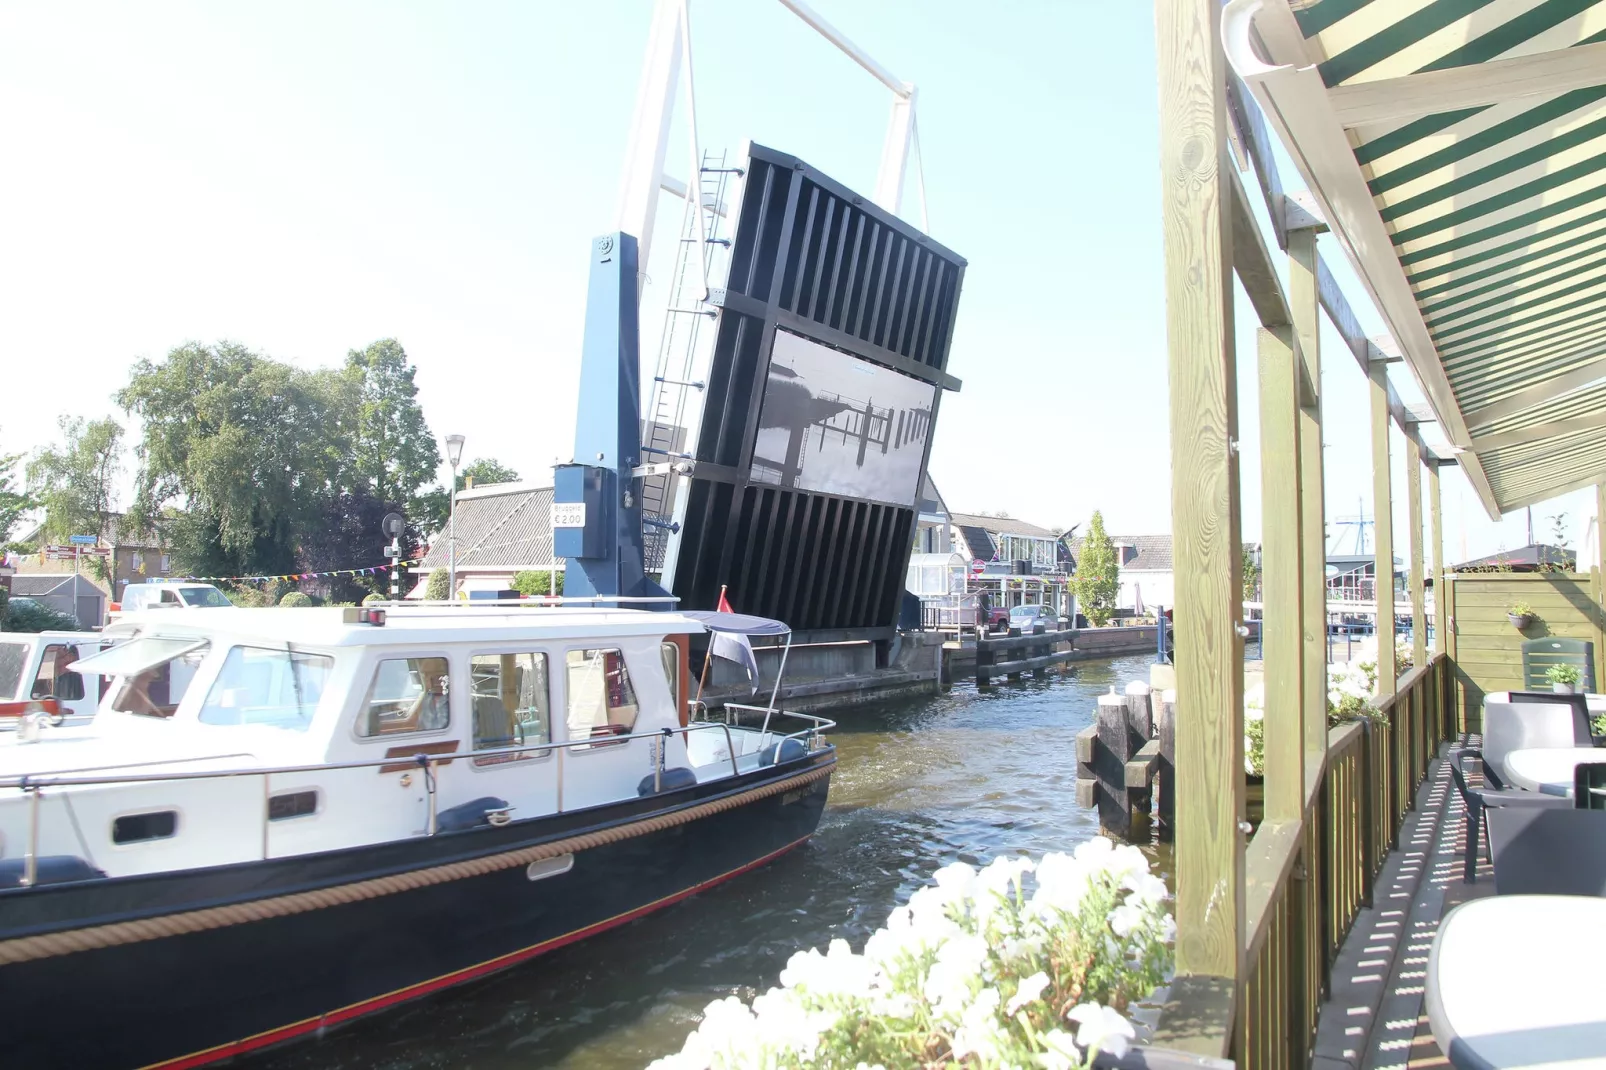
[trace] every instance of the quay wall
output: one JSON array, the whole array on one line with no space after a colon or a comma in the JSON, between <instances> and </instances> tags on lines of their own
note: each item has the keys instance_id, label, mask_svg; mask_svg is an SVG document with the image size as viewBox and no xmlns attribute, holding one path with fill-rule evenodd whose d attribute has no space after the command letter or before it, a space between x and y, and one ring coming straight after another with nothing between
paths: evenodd
<instances>
[{"instance_id":1,"label":"quay wall","mask_svg":"<svg viewBox=\"0 0 1606 1070\"><path fill-rule=\"evenodd\" d=\"M1153 653L1157 647L1156 625L1141 626L1088 628L1078 630L1069 652L1069 661L1081 661L1135 654ZM972 675L975 670L975 647L973 638L957 647L949 646L951 670L957 675Z\"/></svg>"}]
</instances>

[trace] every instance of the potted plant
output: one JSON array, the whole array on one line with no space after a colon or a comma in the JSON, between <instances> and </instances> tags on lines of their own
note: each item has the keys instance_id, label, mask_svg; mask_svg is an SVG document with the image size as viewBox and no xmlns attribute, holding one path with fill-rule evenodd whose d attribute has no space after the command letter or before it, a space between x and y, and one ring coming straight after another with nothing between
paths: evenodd
<instances>
[{"instance_id":1,"label":"potted plant","mask_svg":"<svg viewBox=\"0 0 1606 1070\"><path fill-rule=\"evenodd\" d=\"M1533 611L1527 603L1519 601L1512 604L1508 609L1508 618L1511 624L1519 630L1526 629L1535 619Z\"/></svg>"},{"instance_id":2,"label":"potted plant","mask_svg":"<svg viewBox=\"0 0 1606 1070\"><path fill-rule=\"evenodd\" d=\"M1558 664L1550 667L1546 672L1546 678L1551 682L1554 693L1572 694L1581 680L1580 670L1575 665Z\"/></svg>"}]
</instances>

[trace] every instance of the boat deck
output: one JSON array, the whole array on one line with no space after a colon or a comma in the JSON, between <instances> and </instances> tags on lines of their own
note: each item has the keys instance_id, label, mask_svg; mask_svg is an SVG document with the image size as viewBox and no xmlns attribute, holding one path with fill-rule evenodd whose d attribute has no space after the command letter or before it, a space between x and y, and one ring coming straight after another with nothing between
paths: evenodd
<instances>
[{"instance_id":1,"label":"boat deck","mask_svg":"<svg viewBox=\"0 0 1606 1070\"><path fill-rule=\"evenodd\" d=\"M1430 1033L1423 1002L1427 960L1441 917L1452 908L1470 899L1494 894L1493 875L1483 843L1473 885L1463 879L1466 810L1452 779L1445 746L1441 748L1416 796L1415 807L1404 822L1396 849L1391 852L1374 887L1372 904L1361 912L1333 964L1330 995L1322 1004L1311 1065L1314 1070L1395 1070L1449 1066Z\"/></svg>"}]
</instances>

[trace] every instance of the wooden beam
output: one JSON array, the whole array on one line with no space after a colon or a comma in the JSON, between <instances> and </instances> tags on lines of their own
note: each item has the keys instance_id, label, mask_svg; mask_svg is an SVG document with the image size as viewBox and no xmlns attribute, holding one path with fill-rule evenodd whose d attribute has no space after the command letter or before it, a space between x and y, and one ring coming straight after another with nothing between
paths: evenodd
<instances>
[{"instance_id":1,"label":"wooden beam","mask_svg":"<svg viewBox=\"0 0 1606 1070\"><path fill-rule=\"evenodd\" d=\"M1392 529L1392 502L1390 456L1390 429L1389 388L1385 366L1379 365L1370 370L1371 428L1371 446L1373 474L1375 571L1374 586L1377 611L1378 669L1377 682L1378 696L1391 696L1396 688L1394 592L1394 563Z\"/></svg>"},{"instance_id":2,"label":"wooden beam","mask_svg":"<svg viewBox=\"0 0 1606 1070\"><path fill-rule=\"evenodd\" d=\"M1224 178L1232 193L1232 245L1236 272L1263 327L1273 329L1287 327L1291 322L1289 310L1283 294L1280 281L1248 200L1248 195L1239 176L1230 170Z\"/></svg>"},{"instance_id":3,"label":"wooden beam","mask_svg":"<svg viewBox=\"0 0 1606 1070\"><path fill-rule=\"evenodd\" d=\"M1156 0L1156 17L1172 463L1172 513L1175 572L1176 753L1177 781L1175 852L1178 975L1218 978L1235 986L1243 974L1244 890L1242 693L1241 588L1235 363L1232 305L1232 237L1225 102L1225 70L1216 0ZM1225 1055L1231 1021L1220 1032L1188 1039L1202 1054Z\"/></svg>"},{"instance_id":4,"label":"wooden beam","mask_svg":"<svg viewBox=\"0 0 1606 1070\"><path fill-rule=\"evenodd\" d=\"M1465 418L1469 427L1483 426L1519 413L1536 405L1571 392L1606 378L1606 357L1601 357L1571 371L1544 379L1514 394L1491 403L1467 414Z\"/></svg>"},{"instance_id":5,"label":"wooden beam","mask_svg":"<svg viewBox=\"0 0 1606 1070\"><path fill-rule=\"evenodd\" d=\"M1565 436L1606 426L1606 404L1595 411L1585 415L1543 423L1506 432L1474 437L1471 443L1471 449L1476 452L1486 452L1524 443Z\"/></svg>"},{"instance_id":6,"label":"wooden beam","mask_svg":"<svg viewBox=\"0 0 1606 1070\"><path fill-rule=\"evenodd\" d=\"M1410 594L1412 611L1412 636L1413 666L1419 667L1427 665L1425 594L1425 566L1422 497L1422 480L1423 460L1421 446L1413 439L1407 439L1406 451L1409 539Z\"/></svg>"},{"instance_id":7,"label":"wooden beam","mask_svg":"<svg viewBox=\"0 0 1606 1070\"><path fill-rule=\"evenodd\" d=\"M1446 636L1449 624L1446 609L1444 546L1439 469L1442 461L1430 461L1427 466L1434 567L1435 618L1434 623L1434 652L1440 654L1446 652Z\"/></svg>"},{"instance_id":8,"label":"wooden beam","mask_svg":"<svg viewBox=\"0 0 1606 1070\"><path fill-rule=\"evenodd\" d=\"M1295 369L1299 358L1289 333L1262 329L1258 334L1262 504L1262 599L1264 607L1261 635L1264 670L1264 737L1265 821L1291 821L1297 829L1304 811L1304 749L1302 563L1298 376Z\"/></svg>"},{"instance_id":9,"label":"wooden beam","mask_svg":"<svg viewBox=\"0 0 1606 1070\"><path fill-rule=\"evenodd\" d=\"M1528 96L1559 94L1576 89L1598 86L1606 82L1606 42L1546 50L1508 59L1495 59L1446 69L1332 87L1327 95L1340 123L1346 127L1405 120L1426 115L1484 106Z\"/></svg>"},{"instance_id":10,"label":"wooden beam","mask_svg":"<svg viewBox=\"0 0 1606 1070\"><path fill-rule=\"evenodd\" d=\"M1303 406L1299 414L1300 512L1302 591L1300 633L1304 651L1302 676L1305 746L1306 753L1320 753L1327 748L1326 711L1327 619L1326 608L1324 466L1325 451L1322 444L1322 409L1319 397L1316 404ZM1307 230L1289 235L1289 301L1294 314L1302 367L1309 380L1321 381L1320 316L1317 243L1315 232Z\"/></svg>"},{"instance_id":11,"label":"wooden beam","mask_svg":"<svg viewBox=\"0 0 1606 1070\"><path fill-rule=\"evenodd\" d=\"M1285 199L1276 165L1272 143L1259 108L1236 75L1229 75L1227 89L1231 117L1238 133L1238 137L1252 164L1271 220L1274 237L1280 247L1286 247L1287 224L1285 217Z\"/></svg>"}]
</instances>

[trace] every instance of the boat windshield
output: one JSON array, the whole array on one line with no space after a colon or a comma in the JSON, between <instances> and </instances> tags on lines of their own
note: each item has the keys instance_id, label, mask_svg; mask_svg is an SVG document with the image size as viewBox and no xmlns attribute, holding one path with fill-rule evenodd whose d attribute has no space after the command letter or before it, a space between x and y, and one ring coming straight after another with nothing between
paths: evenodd
<instances>
[{"instance_id":1,"label":"boat windshield","mask_svg":"<svg viewBox=\"0 0 1606 1070\"><path fill-rule=\"evenodd\" d=\"M0 642L0 701L9 700L15 696L28 658L30 644L23 642Z\"/></svg>"},{"instance_id":2,"label":"boat windshield","mask_svg":"<svg viewBox=\"0 0 1606 1070\"><path fill-rule=\"evenodd\" d=\"M137 638L75 663L72 668L81 672L120 677L120 684L109 706L112 710L162 718L172 717L210 645L206 640L148 636Z\"/></svg>"},{"instance_id":3,"label":"boat windshield","mask_svg":"<svg viewBox=\"0 0 1606 1070\"><path fill-rule=\"evenodd\" d=\"M297 731L307 731L333 666L334 658L287 649L242 646L230 649L216 680L212 684L198 717L202 723L216 725L265 725Z\"/></svg>"}]
</instances>

